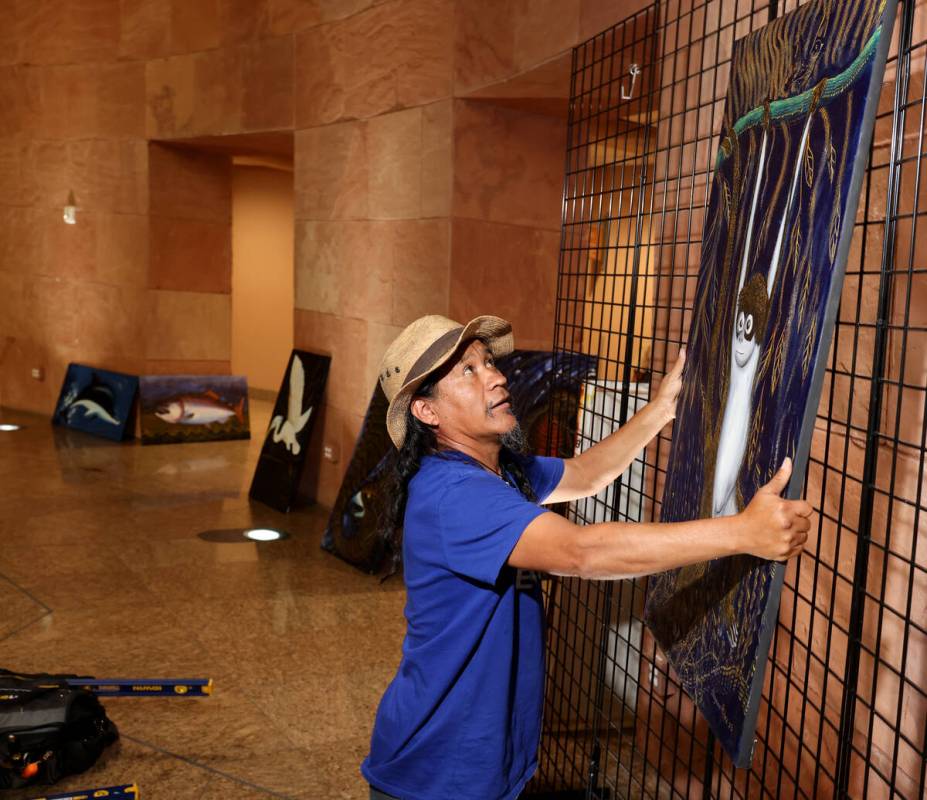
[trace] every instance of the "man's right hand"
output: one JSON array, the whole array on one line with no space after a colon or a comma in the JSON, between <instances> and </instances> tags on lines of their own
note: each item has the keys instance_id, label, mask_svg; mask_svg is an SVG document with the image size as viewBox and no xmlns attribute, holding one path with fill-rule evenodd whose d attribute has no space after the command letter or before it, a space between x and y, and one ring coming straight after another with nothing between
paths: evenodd
<instances>
[{"instance_id":1,"label":"man's right hand","mask_svg":"<svg viewBox=\"0 0 927 800\"><path fill-rule=\"evenodd\" d=\"M768 483L759 489L749 504L738 516L737 524L742 534L742 548L744 552L766 559L783 561L800 553L807 541L811 515L813 511L812 506L804 500L786 500L780 496L787 486L792 472L792 461L787 457L778 471Z\"/></svg>"}]
</instances>

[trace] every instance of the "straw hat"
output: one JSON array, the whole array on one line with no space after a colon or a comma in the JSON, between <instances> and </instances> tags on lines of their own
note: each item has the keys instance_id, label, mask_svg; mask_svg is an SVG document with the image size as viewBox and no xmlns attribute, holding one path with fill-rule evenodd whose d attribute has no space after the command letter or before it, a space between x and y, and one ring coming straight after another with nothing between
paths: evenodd
<instances>
[{"instance_id":1,"label":"straw hat","mask_svg":"<svg viewBox=\"0 0 927 800\"><path fill-rule=\"evenodd\" d=\"M430 315L415 320L404 329L388 348L380 364L379 377L380 384L389 402L387 414L387 430L397 448L401 448L405 437L407 410L416 391L428 376L447 362L462 342L477 338L482 339L496 358L511 353L514 348L514 341L510 322L494 316L478 316L465 325L439 315Z\"/></svg>"}]
</instances>

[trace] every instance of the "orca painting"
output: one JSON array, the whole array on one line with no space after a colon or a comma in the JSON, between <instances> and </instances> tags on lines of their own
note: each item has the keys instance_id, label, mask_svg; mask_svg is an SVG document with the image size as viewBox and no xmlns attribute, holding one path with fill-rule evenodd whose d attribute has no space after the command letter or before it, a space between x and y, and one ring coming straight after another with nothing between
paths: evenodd
<instances>
[{"instance_id":1,"label":"orca painting","mask_svg":"<svg viewBox=\"0 0 927 800\"><path fill-rule=\"evenodd\" d=\"M138 388L138 377L71 362L68 367L52 419L53 423L116 441L134 436L134 403Z\"/></svg>"}]
</instances>

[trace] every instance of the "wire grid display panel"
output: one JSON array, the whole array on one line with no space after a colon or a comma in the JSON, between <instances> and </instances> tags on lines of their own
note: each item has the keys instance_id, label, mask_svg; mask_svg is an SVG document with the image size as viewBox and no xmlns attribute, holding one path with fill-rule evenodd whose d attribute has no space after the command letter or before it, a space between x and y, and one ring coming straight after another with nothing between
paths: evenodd
<instances>
[{"instance_id":1,"label":"wire grid display panel","mask_svg":"<svg viewBox=\"0 0 927 800\"><path fill-rule=\"evenodd\" d=\"M640 620L646 581L551 580L548 589L549 631L547 704L536 791L585 790L588 797L819 797L924 798L927 724L927 500L925 483L927 380L927 143L924 139L927 5L902 1L896 23L808 465L805 496L817 510L806 553L789 564L766 672L752 769L737 770L716 744ZM718 147L733 41L797 5L756 0L659 2L579 46L574 53L555 340L558 351L596 355L597 371L587 382L576 429L578 452L621 425L646 400L688 336L713 159ZM666 429L612 489L569 508L576 522L658 520L671 431Z\"/></svg>"}]
</instances>

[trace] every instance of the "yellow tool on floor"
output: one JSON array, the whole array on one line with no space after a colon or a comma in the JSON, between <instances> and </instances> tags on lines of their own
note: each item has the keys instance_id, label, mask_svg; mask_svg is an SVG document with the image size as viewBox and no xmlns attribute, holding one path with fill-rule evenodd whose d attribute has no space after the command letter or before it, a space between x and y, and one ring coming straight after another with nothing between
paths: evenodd
<instances>
[{"instance_id":1,"label":"yellow tool on floor","mask_svg":"<svg viewBox=\"0 0 927 800\"><path fill-rule=\"evenodd\" d=\"M110 696L114 697L141 696L202 697L211 695L213 686L212 679L203 678L183 679L150 679L144 678L122 679L99 679L69 678L66 683L73 688L82 688L92 692L98 696Z\"/></svg>"},{"instance_id":2,"label":"yellow tool on floor","mask_svg":"<svg viewBox=\"0 0 927 800\"><path fill-rule=\"evenodd\" d=\"M138 800L140 796L138 785L134 784L105 787L81 790L60 794L49 795L32 799L35 800L92 800L96 798L105 798L109 800Z\"/></svg>"}]
</instances>

